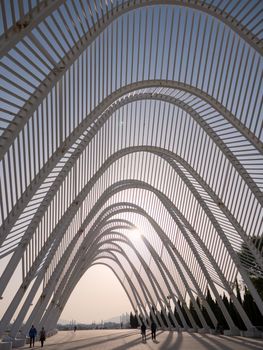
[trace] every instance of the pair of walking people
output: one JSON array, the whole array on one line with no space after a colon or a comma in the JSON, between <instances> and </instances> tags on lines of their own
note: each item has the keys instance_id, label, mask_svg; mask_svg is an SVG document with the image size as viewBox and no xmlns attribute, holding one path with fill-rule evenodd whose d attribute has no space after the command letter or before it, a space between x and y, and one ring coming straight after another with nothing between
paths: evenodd
<instances>
[{"instance_id":1,"label":"pair of walking people","mask_svg":"<svg viewBox=\"0 0 263 350\"><path fill-rule=\"evenodd\" d=\"M156 334L157 326L155 322L153 321L151 324L151 332L152 340L156 340ZM146 343L146 325L143 323L142 322L141 329L142 341L145 341Z\"/></svg>"},{"instance_id":2,"label":"pair of walking people","mask_svg":"<svg viewBox=\"0 0 263 350\"><path fill-rule=\"evenodd\" d=\"M29 332L30 344L30 348L35 346L35 340L37 335L37 331L33 324ZM44 342L46 339L46 333L44 328L43 326L39 334L39 339L41 343L41 347L43 347L44 343Z\"/></svg>"}]
</instances>

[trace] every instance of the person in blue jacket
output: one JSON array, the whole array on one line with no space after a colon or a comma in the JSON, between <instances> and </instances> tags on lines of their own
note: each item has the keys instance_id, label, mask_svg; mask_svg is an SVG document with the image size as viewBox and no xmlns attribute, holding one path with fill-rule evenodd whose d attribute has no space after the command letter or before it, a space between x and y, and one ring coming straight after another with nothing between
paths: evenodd
<instances>
[{"instance_id":1,"label":"person in blue jacket","mask_svg":"<svg viewBox=\"0 0 263 350\"><path fill-rule=\"evenodd\" d=\"M30 344L30 348L31 348L33 344L33 348L34 346L35 340L37 333L37 331L35 327L34 326L33 324L29 332Z\"/></svg>"}]
</instances>

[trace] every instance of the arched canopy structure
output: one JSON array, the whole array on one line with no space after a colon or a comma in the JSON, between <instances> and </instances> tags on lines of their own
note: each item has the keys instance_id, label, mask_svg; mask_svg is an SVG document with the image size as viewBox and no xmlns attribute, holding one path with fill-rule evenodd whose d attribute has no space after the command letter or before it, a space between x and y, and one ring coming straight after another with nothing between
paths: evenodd
<instances>
[{"instance_id":1,"label":"arched canopy structure","mask_svg":"<svg viewBox=\"0 0 263 350\"><path fill-rule=\"evenodd\" d=\"M259 311L263 316L263 302L250 277L263 278L263 209L263 155L262 70L263 3L259 0L187 0L128 0L124 1L88 0L25 1L18 4L12 0L1 2L0 50L1 56L0 177L0 261L1 265L0 294L4 299L9 284L20 269L21 280L10 304L6 306L0 325L0 333L4 332L8 323L17 316L11 328L11 336L15 337L20 328L25 333L32 322L54 328L71 293L87 269L96 264L105 265L114 272L125 291L136 314L140 314L147 323L151 315L162 327L207 328L218 326L218 317L207 301L208 290L218 304L232 334L238 334L238 326L222 300L223 292L231 300L246 329L251 332L255 326L247 314L235 290L236 280L242 281L249 290ZM135 229L141 232L141 240L133 240ZM195 312L195 318L186 305L190 303ZM34 306L28 313L28 307L34 298Z\"/></svg>"}]
</instances>

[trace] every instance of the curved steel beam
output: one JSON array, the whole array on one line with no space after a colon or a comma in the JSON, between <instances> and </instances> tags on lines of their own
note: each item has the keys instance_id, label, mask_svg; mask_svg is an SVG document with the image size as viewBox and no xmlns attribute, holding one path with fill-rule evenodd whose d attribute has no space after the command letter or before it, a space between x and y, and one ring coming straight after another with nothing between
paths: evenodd
<instances>
[{"instance_id":1,"label":"curved steel beam","mask_svg":"<svg viewBox=\"0 0 263 350\"><path fill-rule=\"evenodd\" d=\"M98 237L97 240L98 240L102 237ZM104 241L101 243L103 244L106 242ZM91 249L91 246L89 246L89 249ZM148 216L148 221L150 219ZM77 270L80 268L78 267L76 270ZM156 230L159 231L159 228ZM94 232L93 229L92 232ZM151 253L153 253L152 250ZM108 224L108 219L107 222ZM96 251L95 249L94 252ZM85 254L84 252L83 254ZM202 299L204 299L203 297ZM230 328L232 328L231 326ZM156 259L156 256L155 257Z\"/></svg>"},{"instance_id":2,"label":"curved steel beam","mask_svg":"<svg viewBox=\"0 0 263 350\"><path fill-rule=\"evenodd\" d=\"M55 304L58 304L60 312L61 313L70 295L75 287L77 282L82 276L86 271L86 269L81 268L73 274L73 281L71 278L71 282L66 289L62 291L61 297L59 299L59 289L61 289L61 285L65 287L66 282L68 279L66 276L62 281L60 286L56 289L56 293L52 296L54 288L49 285L46 286L43 291L45 298L43 299L40 297L35 308L35 312L32 312L25 324L22 328L22 334L26 334L27 331L32 323L36 324L40 324L40 321L45 314L45 310L48 305L49 301L51 297L55 300ZM118 264L121 269L124 270L115 256L114 261ZM131 289L132 287L132 283L130 280L127 282L131 282ZM101 253L98 250L97 254ZM129 278L128 274L126 278ZM125 275L127 273L124 271ZM114 255L113 253L110 254ZM83 259L82 262L83 264Z\"/></svg>"},{"instance_id":3,"label":"curved steel beam","mask_svg":"<svg viewBox=\"0 0 263 350\"><path fill-rule=\"evenodd\" d=\"M263 194L242 165L236 158L234 155L218 137L211 127L196 113L194 109L178 99L162 94L152 94L146 93L126 98L118 102L102 115L97 121L98 127L92 126L98 131L115 110L124 106L125 104L143 99L149 99L165 101L181 108L192 116L192 117L204 130L207 134L215 143L231 163L231 164L237 171L260 203L263 205ZM61 170L59 175L49 189L35 214L32 219L31 224L24 234L23 240L24 244L29 240L45 212L46 208L50 203L54 195L64 179L77 160L81 151L86 147L88 142L92 139L94 133L89 133L86 137L82 139L80 143L73 153L71 153L70 157ZM55 155L51 158L48 166L42 169L37 177L23 194L3 224L0 230L1 242L6 238L14 224L28 204L37 190L44 180L52 171L61 158L64 156L65 148L63 148L63 153ZM71 140L67 147L69 148L77 138L76 134ZM96 117L90 119L89 124L90 126ZM79 135L84 129L82 128L77 130Z\"/></svg>"},{"instance_id":4,"label":"curved steel beam","mask_svg":"<svg viewBox=\"0 0 263 350\"><path fill-rule=\"evenodd\" d=\"M139 89L158 87L163 87L182 90L200 98L202 100L209 104L243 135L247 138L252 145L257 149L260 154L263 154L263 143L238 119L224 106L214 98L205 92L195 87L185 83L175 81L163 80L149 80L139 81L129 84L118 89L100 103L90 114L95 114L98 110L101 114L105 109L109 108L112 103L124 95ZM0 139L0 159L2 159L10 146L24 126L31 117L39 105L49 92L42 89L41 90L45 91L45 95L38 98L34 95L34 104L31 100L28 102L29 106L24 106L8 129L8 130L4 132ZM64 149L63 144L65 144L71 135L70 135L57 150L56 153L60 153ZM87 124L87 118L76 128L77 129L81 128L83 124Z\"/></svg>"},{"instance_id":5,"label":"curved steel beam","mask_svg":"<svg viewBox=\"0 0 263 350\"><path fill-rule=\"evenodd\" d=\"M140 275L139 271L137 271L136 267L132 262L131 260L122 248L118 246L118 244L114 242L119 240L115 239L110 239L109 243L114 245L120 249L120 254L125 257L131 267L133 273L136 277L138 281L141 280L144 284L144 288L146 288L147 292L147 293L150 297L149 298L151 302L152 303L148 304L150 312L152 316L153 317L158 318L159 322L163 328L166 328L164 322L158 313L156 315L153 311L153 306L155 305L153 297L149 291L146 284L144 280ZM164 297L165 297L161 288L157 280L153 274L149 271L146 271L150 274L148 274L148 278L150 282L150 284L155 294L156 298L158 298L158 292L157 288L159 288L159 293ZM164 309L162 305L161 304L161 309L164 315L169 328L171 328L171 324ZM143 265L143 268L146 269L146 264L137 250L135 252L140 261ZM103 242L99 243L98 241L98 248L101 244L101 249L102 249L106 242ZM125 240L121 240L121 238L119 241L127 244L129 243ZM106 246L103 250L107 251Z\"/></svg>"},{"instance_id":6,"label":"curved steel beam","mask_svg":"<svg viewBox=\"0 0 263 350\"><path fill-rule=\"evenodd\" d=\"M28 319L29 324L33 322L34 317L36 317L36 313L38 316L37 320L41 317L41 313L43 313L43 308L44 307L40 308L41 304L36 308L36 311L31 314L31 317L29 321ZM73 261L71 264L71 269L74 268L75 268L76 263L78 260L79 256L81 256L81 254L76 254L73 259ZM92 243L92 241L90 235L86 237L85 242L86 240L85 244L88 245ZM68 278L67 279L68 274L72 274L72 272L67 271L67 276L64 275L63 281L61 282L63 286L66 282ZM61 275L64 265L62 261L59 261L60 268L59 270ZM63 256L64 261L67 261L69 257L70 252L68 250L68 254L63 254L67 256ZM83 227L79 229L78 234L82 234L84 225L81 226ZM67 289L66 289L64 290L63 290L62 294L67 293ZM46 302L45 306L49 300L45 298ZM54 282L54 278L52 278L53 280ZM75 270L78 271L78 270L79 269Z\"/></svg>"},{"instance_id":7,"label":"curved steel beam","mask_svg":"<svg viewBox=\"0 0 263 350\"><path fill-rule=\"evenodd\" d=\"M85 258L78 259L78 262L74 266L69 277L67 278L67 282L58 288L58 292L60 295L59 302L65 305L67 301L69 296L74 288L75 288L76 284L80 279L87 269L86 265L88 266L92 264L97 255L98 255L105 250L101 249L96 249L91 256L87 256L88 260L87 263ZM125 258L133 271L146 301L148 305L150 312L151 310L151 306L154 303L146 285L143 280L126 254L125 253ZM112 248L111 252L106 252L112 256L114 261L116 262L123 272L130 286L132 292L135 293L136 289L131 280L129 276L123 267L116 255L114 254ZM140 294L137 295L141 303L145 314L145 318L147 318L147 312L141 299ZM119 249L115 248L116 252L120 253ZM160 320L163 327L164 327L162 320ZM153 313L152 315L154 318L155 316Z\"/></svg>"},{"instance_id":8,"label":"curved steel beam","mask_svg":"<svg viewBox=\"0 0 263 350\"><path fill-rule=\"evenodd\" d=\"M40 23L54 11L63 3L67 0L57 0L55 1L51 0L39 1L38 5L33 8L31 12L25 14L24 18L21 18L16 24L12 26L7 30L0 36L0 57L6 55L11 49L15 47L17 43L31 31Z\"/></svg>"},{"instance_id":9,"label":"curved steel beam","mask_svg":"<svg viewBox=\"0 0 263 350\"><path fill-rule=\"evenodd\" d=\"M181 258L180 254L169 239L162 230L160 226L142 209L135 205L134 204L135 211L144 216L150 223L166 248L168 253L176 267L182 279L184 280L184 277L180 267L177 262L173 256L175 254L177 258L183 266L188 275L195 286L199 296L203 302L214 325L216 327L217 322L215 317L199 287L187 266ZM231 330L233 333L237 331L232 319L227 310L224 304L212 282L208 272L197 250L192 242L189 238L187 233L180 221L176 219L176 223L179 227L187 241L191 250L196 257L201 269L204 274L213 293L222 310ZM148 240L144 237L141 238L145 244L150 252L156 263L158 262L162 263L162 260L158 256L154 249L151 246ZM248 329L252 329L252 325L245 314L244 320L246 325L247 325ZM173 205L167 197L167 203L164 199L160 199L166 208L169 208L169 204ZM202 314L198 307L194 298L192 298L193 304L197 311L198 315ZM133 210L129 208L127 209L118 210L118 213L124 212L129 212ZM117 214L117 212L113 212L108 215L108 217L112 216ZM190 290L188 289L186 279L185 281L186 285L185 286L186 290ZM167 273L170 274L166 267L163 267ZM193 238L197 235L192 232ZM243 310L241 306L241 315ZM116 219L116 223L120 220ZM172 280L170 275L170 277L168 277Z\"/></svg>"},{"instance_id":10,"label":"curved steel beam","mask_svg":"<svg viewBox=\"0 0 263 350\"><path fill-rule=\"evenodd\" d=\"M225 149L224 143L220 141L215 133L211 130L210 126L205 123L194 110L182 102L170 97L157 94L151 97L154 99L160 99L177 105L189 113L204 129L224 153L246 182L259 201L262 202L262 194L240 163L236 160L233 160L234 157L231 151ZM64 176L59 176L55 182L51 187L35 215L32 220L33 224L27 229L23 238L23 245L19 247L17 253L25 249L26 242L29 241L41 218L46 208L51 201L56 188L57 188L65 177L66 173L64 171ZM43 180L40 175L41 182L36 179L33 186L30 186L31 195L27 192L22 196L19 202L12 212L10 214L12 219L4 223L4 231L1 232L2 240L5 238L15 222L35 192L37 187L39 187ZM72 166L76 155L73 154L69 161L65 165L64 169L70 170L68 169ZM49 173L45 167L42 172L47 176ZM135 100L143 98L146 96L136 96ZM87 141L85 138L81 145L83 146ZM125 99L124 103L128 103L130 99ZM217 197L217 203L221 202ZM149 93L146 98L150 98ZM80 144L77 151L79 153ZM18 210L14 210L17 208L18 206ZM63 175L63 170L61 172Z\"/></svg>"},{"instance_id":11,"label":"curved steel beam","mask_svg":"<svg viewBox=\"0 0 263 350\"><path fill-rule=\"evenodd\" d=\"M64 308L68 299L66 298L65 297L66 302L64 304L64 301L60 307L56 306L54 302L52 307L49 306L47 311L45 315L41 321L40 320L40 324L46 325L46 327L50 327L50 329L52 329L56 328L57 323ZM134 312L137 314L137 310L135 305L129 294L128 290L116 272L111 265L106 263L107 262L100 262L100 259L104 259L101 257L97 257L90 266L87 266L87 270L92 267L97 265L102 266L100 265L105 266L111 270L114 274L123 288L130 302ZM145 316L146 310L143 314L141 307L142 304L137 301L138 296L136 294L136 305L139 305L139 308L140 312L145 320ZM141 323L141 319L138 319L139 324ZM106 256L105 259L107 259ZM131 285L130 288L132 288Z\"/></svg>"},{"instance_id":12,"label":"curved steel beam","mask_svg":"<svg viewBox=\"0 0 263 350\"><path fill-rule=\"evenodd\" d=\"M181 271L179 264L178 266L176 261L173 262L176 264L177 268L180 273L181 278L185 279L184 278L183 273L179 271ZM198 313L201 318L201 319L204 323L206 321L202 320L202 315L200 310L197 310ZM188 275L190 273L190 277L191 275L191 274L188 268L187 268L185 264L184 268L188 271ZM192 295L192 301L195 306L196 307L198 306L196 305L195 304L195 300ZM197 284L196 284L194 280L192 280L192 281L196 287L198 289L199 289ZM159 228L155 230L158 232L161 229ZM231 329L235 326L231 325L230 327ZM212 313L212 318L210 314L210 317L213 319L213 315ZM149 220L150 218L148 217L147 219ZM200 290L198 291L202 294ZM201 299L204 300L204 297ZM204 326L207 327L207 325ZM186 279L185 282L186 284ZM209 311L209 306L208 309ZM153 226L153 223L152 224ZM92 231L93 233L93 230ZM89 246L90 248L90 245ZM149 250L149 247L148 248Z\"/></svg>"},{"instance_id":13,"label":"curved steel beam","mask_svg":"<svg viewBox=\"0 0 263 350\"><path fill-rule=\"evenodd\" d=\"M245 281L251 290L252 291L253 287L251 284L251 280L250 282L249 278L245 272L242 268L239 261L239 265L240 266L236 265L238 266L240 270L241 274L243 277ZM225 242L226 247L229 251L230 256L231 255L235 263L237 263L239 260L234 251L233 248L229 249L231 247L228 243L228 246ZM257 299L257 303L260 309L261 308L262 308L261 302L259 296L258 298L257 294L253 296ZM232 298L233 298L233 294L230 290L229 292L231 296L232 294ZM194 232L192 228L190 226L190 231L193 232ZM93 210L97 211L98 209L97 207ZM117 190L118 192L120 189L120 187L118 187ZM257 292L255 291L254 291L253 294ZM221 276L223 276L222 273Z\"/></svg>"},{"instance_id":14,"label":"curved steel beam","mask_svg":"<svg viewBox=\"0 0 263 350\"><path fill-rule=\"evenodd\" d=\"M12 326L10 334L11 337L15 338L16 335L23 322L25 317L32 302L34 295L38 289L40 284L44 277L47 269L53 258L53 254L47 257L47 258L44 264L43 269L39 271L33 284L17 316L15 321ZM6 330L6 325L10 323L15 313L18 308L21 301L24 297L30 284L33 280L35 276L31 276L24 281L23 281L21 285L3 316L0 323L0 337ZM58 279L63 270L63 266L65 265L72 250L77 243L83 232L80 230L78 231L68 246L60 260L59 264L55 268L51 277L51 283L53 280L53 283ZM36 305L31 313L36 313Z\"/></svg>"},{"instance_id":15,"label":"curved steel beam","mask_svg":"<svg viewBox=\"0 0 263 350\"><path fill-rule=\"evenodd\" d=\"M46 79L40 84L35 92L31 96L17 115L18 115L9 126L8 130L4 131L3 137L0 143L0 159L2 159L9 146L12 144L19 132L42 101L47 95L55 84L61 79L64 73L80 55L98 36L114 19L128 11L132 10L134 7L127 2L119 9L111 11L110 15L104 18L102 22L98 22L91 31L84 35L80 40L63 59L62 61L57 64L58 69L51 71ZM138 1L137 6L144 6L146 5ZM239 120L238 124L242 125Z\"/></svg>"},{"instance_id":16,"label":"curved steel beam","mask_svg":"<svg viewBox=\"0 0 263 350\"><path fill-rule=\"evenodd\" d=\"M142 188L142 187L151 191L160 199L163 197L165 200L164 204L169 213L169 208L173 208L177 214L186 226L191 234L195 234L194 237L204 249L204 253L208 251L205 246L195 233L195 231L193 228L184 217L165 195L159 191L155 189L149 184L134 180L126 180L112 186L113 190L113 193L110 193L109 188L106 194L104 194L106 198L105 199L101 199L103 203L114 193L121 191L126 188L124 184L124 187L120 186L121 183L126 183L130 189L130 186L135 187ZM258 307L263 315L263 303L249 277L245 270L243 268L236 253L223 232L223 230L218 232L225 246L233 260L246 284L251 292L256 303ZM225 286L238 309L242 308L233 293L229 288L228 283ZM222 283L227 282L224 276L217 267L216 272L223 278ZM249 320L247 320L245 315L244 315L243 311L240 311L241 315L243 315L245 324L249 324ZM100 204L94 209L98 210L98 208L102 205ZM174 215L171 216L174 218ZM170 214L172 213L170 210Z\"/></svg>"},{"instance_id":17,"label":"curved steel beam","mask_svg":"<svg viewBox=\"0 0 263 350\"><path fill-rule=\"evenodd\" d=\"M211 4L204 1L197 0L190 0L186 2L181 0L130 0L113 8L104 14L94 26L91 31L94 34L99 27L104 25L105 28L114 20L127 12L141 7L157 5L161 4L166 5L177 5L192 8L210 15L216 18L226 24L251 46L262 55L263 53L261 41L239 21L234 17L230 15L224 10L219 9ZM11 49L25 36L31 31L54 11L66 1L64 0L56 0L55 2L50 0L45 0L45 3L41 2L29 13L25 15L25 19L21 19L22 23L19 29L17 28L17 24L9 28L0 38L0 56L3 56ZM81 38L80 43L82 43L87 34Z\"/></svg>"},{"instance_id":18,"label":"curved steel beam","mask_svg":"<svg viewBox=\"0 0 263 350\"><path fill-rule=\"evenodd\" d=\"M74 276L78 276L79 272L77 271L82 271L81 275L78 279L85 273L86 269L83 270L81 266L82 266L83 260L80 263L79 260L80 255L75 255L74 260L69 268L69 269L65 275L57 288L55 293L53 297L54 300L58 300L59 302L60 308L62 308L61 304L62 305L65 305L67 299L66 295L71 293L72 283L70 288L65 288L66 283L69 279L68 275ZM123 267L117 260L116 263L118 263L120 268L122 269L125 276L130 286L130 288L135 294L135 299L139 298L140 300L140 296L136 291L136 289L130 279ZM146 316L148 314L147 313L145 309L144 310ZM75 286L76 285L73 285L73 290ZM79 264L78 267L76 267L78 263ZM89 239L88 239L89 242L91 240ZM76 271L77 272L72 272L72 271ZM142 306L142 302L141 300L141 304ZM94 258L93 261L94 263ZM138 305L138 300L137 303ZM86 239L87 240L87 236Z\"/></svg>"},{"instance_id":19,"label":"curved steel beam","mask_svg":"<svg viewBox=\"0 0 263 350\"><path fill-rule=\"evenodd\" d=\"M94 245L98 244L102 236L105 240L108 234L115 234L121 238L108 238L108 242L104 240L100 243L103 245L107 243L120 242L124 243L130 247L134 251L140 262L145 272L145 273L149 280L153 290L157 299L161 299L160 298L159 294L161 294L162 299L165 300L165 296L163 292L157 279L152 272L148 267L145 261L142 256L132 243L124 235L120 233L115 231L117 227L114 227L114 231L109 229L101 233L97 233L98 237L93 243L93 245L88 249L91 250L96 251L96 245L94 250ZM161 303L161 309L165 316L167 323L170 329L172 326L169 319L166 314L165 310ZM126 260L128 260L128 257L124 250L121 248L122 253L121 254L126 257ZM173 314L168 302L166 304L167 308L168 308L170 313ZM177 326L180 326L174 317L173 321L177 323ZM136 269L135 265L132 266ZM139 274L139 271L135 272ZM122 228L122 226L119 227Z\"/></svg>"},{"instance_id":20,"label":"curved steel beam","mask_svg":"<svg viewBox=\"0 0 263 350\"><path fill-rule=\"evenodd\" d=\"M77 198L76 202L72 203L72 205L69 209L65 214L64 219L67 219L66 223L61 220L58 224L58 229L53 232L46 247L44 247L42 251L42 255L44 256L49 248L48 248L53 239L52 237L56 237L57 243L56 245L53 244L54 250L55 252L56 247L59 243L58 235L58 231L62 232L61 227L65 229L75 214L75 213L81 204L82 201L85 197L89 191L88 185L93 185L95 181L92 178L90 182L83 191L82 196ZM126 150L127 152L139 150L151 151L155 151L163 155L167 154L174 157L174 153L161 149L155 149L151 147L141 147L129 149ZM180 162L189 172L190 169L191 174L200 182L200 180L193 170L186 163L184 164L180 158L181 157L176 157L176 160ZM9 274L10 279L11 267L17 265L13 263L14 259L11 264L9 264L7 269L1 278L3 282L7 276L7 271ZM72 209L72 208L76 208L73 211L71 216L68 215ZM35 265L32 271L37 269L38 265ZM107 168L111 161L107 161L106 168ZM2 288L5 288L5 283L2 283ZM12 260L17 255L18 257L18 253L12 257ZM205 186L201 181L200 185ZM221 229L221 237L223 231ZM211 213L208 212L211 218ZM39 258L42 256L39 254ZM31 276L33 272L30 272ZM225 243L228 241L226 239ZM76 203L79 203L77 206ZM19 260L22 257L20 256ZM102 172L106 170L104 169Z\"/></svg>"},{"instance_id":21,"label":"curved steel beam","mask_svg":"<svg viewBox=\"0 0 263 350\"><path fill-rule=\"evenodd\" d=\"M149 309L152 314L151 305L155 305L153 299L148 290L145 283L142 279L135 266L128 257L121 247L120 246L118 252L122 254L128 262L137 280L138 281L145 298L148 304ZM104 245L105 242L98 243L98 240L96 239L97 231L96 229L92 234L94 238L91 243L87 246L87 243L84 243L88 250L91 250L90 255L87 256L92 260L94 255L97 255L99 250L101 249L99 245ZM78 271L82 269L82 266L86 259L82 256L86 254L86 248L82 248L81 254L79 256L76 263L74 263L74 269L70 274L69 278L67 279L69 283L72 275L73 280L78 274ZM66 284L64 286L64 290L61 290L61 294L63 295L64 293L68 288ZM95 247L97 243L97 248L93 250L90 248ZM162 327L164 327L162 320L160 320ZM128 275L125 273L126 279ZM146 295L148 295L150 299L148 299ZM145 294L145 291L147 291L147 294ZM88 237L90 241L90 239L92 238ZM152 287L154 288L153 284Z\"/></svg>"},{"instance_id":22,"label":"curved steel beam","mask_svg":"<svg viewBox=\"0 0 263 350\"><path fill-rule=\"evenodd\" d=\"M114 212L110 212L104 220L106 220L105 225L109 225L109 217L125 212L129 212L133 211L139 214L144 216L150 223L166 248L169 240L165 235L161 228L157 225L156 221L149 217L149 215L142 209L134 204L134 209L128 208L119 209L118 211ZM156 252L149 242L144 236L142 239L158 267L161 274L171 294L173 294L169 287L169 283L167 282L166 274L169 278L172 283L173 279L169 271L162 261L158 256ZM189 290L188 285L184 277L184 275L179 264L173 257L174 253L168 247L168 253L176 267L177 271L178 271L181 278L184 282L186 290ZM196 303L196 301L192 295L191 299L200 319L201 316L201 323L203 323L204 328L207 328L207 324L202 322L202 315L201 311ZM215 317L209 305L206 305L209 315L211 319L215 326L217 322ZM181 302L184 304L184 299L176 285L173 282L173 287L174 287ZM187 266L183 263L185 270L192 281L194 280L193 276ZM132 243L126 243L131 246L140 260L141 264L143 264L140 257L138 252ZM200 294L203 301L206 299L202 297L202 293L197 284L193 282ZM131 225L133 224L128 221L124 220L116 219L117 220L110 220L117 223L120 221L126 222ZM197 327L195 322L189 313L188 317L191 321L195 328ZM144 267L146 274L150 273L144 263ZM102 232L98 238L99 240L106 232ZM231 325L231 317L230 319L230 329L234 326L233 321ZM176 251L175 255L178 257L179 252ZM115 231L118 227L114 226ZM124 236L122 234L118 233L120 236ZM166 275L161 270L163 269ZM166 299L162 296L164 301ZM196 252L194 249L194 255ZM186 310L188 315L187 308ZM181 260L180 258L177 260Z\"/></svg>"},{"instance_id":23,"label":"curved steel beam","mask_svg":"<svg viewBox=\"0 0 263 350\"><path fill-rule=\"evenodd\" d=\"M78 269L77 267L76 269L76 261L81 257L83 252L83 248L81 248L80 252L81 252L80 254L76 254L74 258L74 260L72 264L72 268L73 268L73 266L76 271L76 273L72 273L70 274L74 276L77 273ZM90 246L92 243L91 235L87 235L85 241L88 241L84 243L83 243L85 247L90 247ZM92 230L92 236L95 236L95 232L97 232L97 228L96 230ZM64 291L66 292L68 289L69 288L65 288ZM68 276L69 272L68 270L66 276ZM82 227L81 232L83 229ZM61 292L62 294L64 293L62 292ZM190 318L190 315L189 316Z\"/></svg>"},{"instance_id":24,"label":"curved steel beam","mask_svg":"<svg viewBox=\"0 0 263 350\"><path fill-rule=\"evenodd\" d=\"M81 255L86 255L90 257L97 254L98 247L116 240L124 243L129 245L133 249L144 269L149 278L150 283L154 291L157 298L159 294L155 286L156 285L162 295L163 299L165 299L165 297L156 278L150 270L148 269L146 264L141 255L138 251L133 245L133 244L127 241L126 237L119 233L115 232L109 232L109 230L98 235L98 230L94 231L94 236L97 236L90 246L87 247L89 251L81 250ZM121 253L126 259L132 267L132 270L138 280L139 276L140 276L136 268L131 262L127 255L125 253L121 247ZM111 238L113 239L104 240L100 242L102 236L105 238L109 233L116 234L121 237L121 239ZM73 279L80 268L80 266L75 268L76 272L72 272ZM150 311L152 305L155 305L152 298L152 304L148 304ZM168 318L166 317L167 324L169 325L170 322ZM65 286L65 290L69 290L67 286ZM165 311L161 305L164 314L165 316ZM147 289L146 285L143 287ZM81 263L81 258L80 259L80 265ZM88 252L91 251L90 254ZM63 294L63 290L61 293ZM169 304L168 307L169 309ZM178 321L173 321L176 322ZM171 328L171 323L170 326Z\"/></svg>"}]
</instances>

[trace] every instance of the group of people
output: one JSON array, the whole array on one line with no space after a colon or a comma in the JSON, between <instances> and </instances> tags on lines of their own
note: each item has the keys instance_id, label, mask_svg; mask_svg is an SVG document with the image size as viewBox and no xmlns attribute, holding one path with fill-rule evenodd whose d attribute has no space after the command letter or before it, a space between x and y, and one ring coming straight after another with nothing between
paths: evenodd
<instances>
[{"instance_id":1,"label":"group of people","mask_svg":"<svg viewBox=\"0 0 263 350\"><path fill-rule=\"evenodd\" d=\"M37 335L37 331L33 324L29 332L30 344L30 348L35 345L35 340ZM41 343L41 347L43 347L44 343L44 342L46 339L46 332L43 326L39 334L39 339Z\"/></svg>"},{"instance_id":2,"label":"group of people","mask_svg":"<svg viewBox=\"0 0 263 350\"><path fill-rule=\"evenodd\" d=\"M156 334L157 326L155 322L153 321L152 320L151 327L151 334L152 340L156 340ZM146 325L143 323L142 322L141 329L142 341L146 341Z\"/></svg>"}]
</instances>

